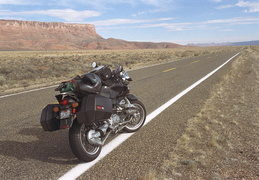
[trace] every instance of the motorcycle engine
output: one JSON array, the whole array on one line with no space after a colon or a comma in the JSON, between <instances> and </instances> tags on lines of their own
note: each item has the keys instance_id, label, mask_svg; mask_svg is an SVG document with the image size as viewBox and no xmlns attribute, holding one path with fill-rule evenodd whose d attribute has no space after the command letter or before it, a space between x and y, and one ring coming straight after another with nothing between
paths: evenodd
<instances>
[{"instance_id":1,"label":"motorcycle engine","mask_svg":"<svg viewBox=\"0 0 259 180\"><path fill-rule=\"evenodd\" d=\"M111 119L108 119L109 124L112 129L117 127L117 126L120 122L121 121L120 116L116 114L112 114L110 118Z\"/></svg>"},{"instance_id":2,"label":"motorcycle engine","mask_svg":"<svg viewBox=\"0 0 259 180\"><path fill-rule=\"evenodd\" d=\"M125 111L125 110L128 106L128 105L125 99L121 99L118 104L117 108L117 112L116 114L112 114L110 118L108 120L109 127L114 130L120 126L124 121L126 117L126 114L128 114L128 110Z\"/></svg>"}]
</instances>

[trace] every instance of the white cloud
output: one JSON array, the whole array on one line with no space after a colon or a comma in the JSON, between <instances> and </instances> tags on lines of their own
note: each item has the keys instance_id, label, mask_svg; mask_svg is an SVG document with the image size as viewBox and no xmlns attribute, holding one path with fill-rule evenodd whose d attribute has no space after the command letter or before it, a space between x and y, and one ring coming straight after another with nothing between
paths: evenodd
<instances>
[{"instance_id":1,"label":"white cloud","mask_svg":"<svg viewBox=\"0 0 259 180\"><path fill-rule=\"evenodd\" d=\"M1 0L0 3L0 5L33 5L40 4L40 3L34 0Z\"/></svg>"},{"instance_id":2,"label":"white cloud","mask_svg":"<svg viewBox=\"0 0 259 180\"><path fill-rule=\"evenodd\" d=\"M159 7L163 5L163 4L167 4L171 1L169 0L141 0L143 3L154 6Z\"/></svg>"},{"instance_id":3,"label":"white cloud","mask_svg":"<svg viewBox=\"0 0 259 180\"><path fill-rule=\"evenodd\" d=\"M244 8L249 8L244 11L250 13L259 12L259 3L258 1L254 2L248 1L239 1L236 5L236 6Z\"/></svg>"},{"instance_id":4,"label":"white cloud","mask_svg":"<svg viewBox=\"0 0 259 180\"><path fill-rule=\"evenodd\" d=\"M0 0L0 5L48 5L53 6L51 5L59 6L67 8L71 8L79 6L91 6L91 8L100 9L106 9L113 6L113 5L122 4L127 4L134 5L137 3L139 3L139 0Z\"/></svg>"},{"instance_id":5,"label":"white cloud","mask_svg":"<svg viewBox=\"0 0 259 180\"><path fill-rule=\"evenodd\" d=\"M51 10L41 11L35 11L35 14L39 14L51 16L61 18L67 21L82 21L88 18L93 17L100 16L101 14L100 12L94 11L84 10L86 11L77 11L70 9L66 9L62 10L58 9L49 9Z\"/></svg>"},{"instance_id":6,"label":"white cloud","mask_svg":"<svg viewBox=\"0 0 259 180\"><path fill-rule=\"evenodd\" d=\"M174 8L179 5L176 4L180 3L175 0L141 0L141 2L147 5L153 6L154 7L160 10L160 11L164 10L162 11L166 11L170 9L174 9Z\"/></svg>"},{"instance_id":7,"label":"white cloud","mask_svg":"<svg viewBox=\"0 0 259 180\"><path fill-rule=\"evenodd\" d=\"M217 3L223 1L221 0L210 0Z\"/></svg>"},{"instance_id":8,"label":"white cloud","mask_svg":"<svg viewBox=\"0 0 259 180\"><path fill-rule=\"evenodd\" d=\"M197 22L174 23L166 22L160 22L162 21L166 21L174 19L172 18L152 19L146 20L124 19L114 19L106 20L102 21L90 22L90 24L94 24L96 25L98 29L117 29L130 28L134 29L139 28L154 28L161 27L168 30L169 31L181 31L202 30L209 30L228 31L232 31L231 26L238 25L240 25L259 24L259 17L250 18L238 17L237 18L223 19L217 19L205 21ZM137 24L139 25L129 26L127 24ZM126 25L128 26L117 26L115 25Z\"/></svg>"},{"instance_id":9,"label":"white cloud","mask_svg":"<svg viewBox=\"0 0 259 180\"><path fill-rule=\"evenodd\" d=\"M115 19L103 20L91 22L90 23L95 25L98 26L113 26L120 25L131 24L146 23L150 22L165 21L171 20L174 18L160 18L156 19L148 19L144 20L134 19Z\"/></svg>"},{"instance_id":10,"label":"white cloud","mask_svg":"<svg viewBox=\"0 0 259 180\"><path fill-rule=\"evenodd\" d=\"M44 15L48 16L57 17L65 20L70 22L75 21L82 21L86 19L87 18L99 16L101 15L101 13L96 11L87 11L89 10L81 11L77 11L70 9L52 9L48 10L30 11L25 11L17 12L6 10L0 10L0 15L9 16L17 16L32 15L30 16L37 15Z\"/></svg>"},{"instance_id":11,"label":"white cloud","mask_svg":"<svg viewBox=\"0 0 259 180\"><path fill-rule=\"evenodd\" d=\"M223 29L219 31L226 32L230 32L235 30L232 29Z\"/></svg>"},{"instance_id":12,"label":"white cloud","mask_svg":"<svg viewBox=\"0 0 259 180\"><path fill-rule=\"evenodd\" d=\"M237 1L239 2L235 4L223 5L216 7L216 9L226 9L235 7L246 8L248 8L243 12L250 13L259 12L259 2L257 1L252 1L254 2L248 1Z\"/></svg>"},{"instance_id":13,"label":"white cloud","mask_svg":"<svg viewBox=\"0 0 259 180\"><path fill-rule=\"evenodd\" d=\"M234 5L224 5L216 7L216 9L226 9L231 8L236 6Z\"/></svg>"},{"instance_id":14,"label":"white cloud","mask_svg":"<svg viewBox=\"0 0 259 180\"><path fill-rule=\"evenodd\" d=\"M152 14L157 13L163 11L161 10L156 9L158 10L150 10L138 12L134 14L130 15L134 17L135 17L147 14Z\"/></svg>"},{"instance_id":15,"label":"white cloud","mask_svg":"<svg viewBox=\"0 0 259 180\"><path fill-rule=\"evenodd\" d=\"M149 10L141 11L137 12L133 14L131 14L131 16L136 17L138 16L151 14L163 12L167 12L172 10L175 9L179 8L179 0L178 2L175 0L141 0L141 1L144 5L145 6L150 8ZM135 6L140 5L138 6L143 6L140 3L136 4L135 2Z\"/></svg>"},{"instance_id":16,"label":"white cloud","mask_svg":"<svg viewBox=\"0 0 259 180\"><path fill-rule=\"evenodd\" d=\"M236 25L244 25L259 24L259 17L252 18L248 18L238 17L239 18L221 19L217 19L199 22L181 23L173 23L163 24L164 28L165 28L171 31L180 31L199 30L205 29L207 30L212 29L217 30L215 29L220 29L233 26ZM221 30L218 31L230 31L230 28L229 29ZM232 29L231 29L232 32L234 30Z\"/></svg>"},{"instance_id":17,"label":"white cloud","mask_svg":"<svg viewBox=\"0 0 259 180\"><path fill-rule=\"evenodd\" d=\"M134 7L146 5L152 6L154 8L166 11L168 9L173 7L176 0L63 0L61 1L55 0L57 5L58 4L61 5L65 7L70 7L76 5L85 5L90 6L96 9L102 10L105 9L109 9L114 8L114 5L128 5Z\"/></svg>"},{"instance_id":18,"label":"white cloud","mask_svg":"<svg viewBox=\"0 0 259 180\"><path fill-rule=\"evenodd\" d=\"M141 25L140 28L147 28L162 27L170 31L185 31L190 30L191 26L195 23L159 23L157 24L149 24Z\"/></svg>"},{"instance_id":19,"label":"white cloud","mask_svg":"<svg viewBox=\"0 0 259 180\"><path fill-rule=\"evenodd\" d=\"M81 6L90 6L92 8L100 10L113 8L114 5L123 4L128 4L134 6L138 0L66 0L58 1L60 0L55 0L55 4L58 5L65 7L72 7L80 5Z\"/></svg>"},{"instance_id":20,"label":"white cloud","mask_svg":"<svg viewBox=\"0 0 259 180\"><path fill-rule=\"evenodd\" d=\"M222 19L209 20L201 23L206 24L225 24L234 25L239 24L248 23L252 24L257 23L259 22L259 17L253 18L246 18L238 17L238 18Z\"/></svg>"}]
</instances>

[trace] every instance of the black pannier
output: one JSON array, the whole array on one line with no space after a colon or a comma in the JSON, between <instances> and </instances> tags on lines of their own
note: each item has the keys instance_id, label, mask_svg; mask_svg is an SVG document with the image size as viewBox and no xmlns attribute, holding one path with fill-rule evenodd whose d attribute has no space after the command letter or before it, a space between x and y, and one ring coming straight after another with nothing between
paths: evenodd
<instances>
[{"instance_id":1,"label":"black pannier","mask_svg":"<svg viewBox=\"0 0 259 180\"><path fill-rule=\"evenodd\" d=\"M42 127L45 131L52 131L59 130L59 120L57 119L58 113L53 111L54 106L55 107L59 107L61 105L57 104L49 104L42 110L40 122Z\"/></svg>"},{"instance_id":2,"label":"black pannier","mask_svg":"<svg viewBox=\"0 0 259 180\"><path fill-rule=\"evenodd\" d=\"M103 96L98 95L94 94L90 94L86 96L82 99L82 101L79 111L76 113L77 119L79 123L91 124L94 122L101 121L110 118L110 117L112 113L112 100Z\"/></svg>"}]
</instances>

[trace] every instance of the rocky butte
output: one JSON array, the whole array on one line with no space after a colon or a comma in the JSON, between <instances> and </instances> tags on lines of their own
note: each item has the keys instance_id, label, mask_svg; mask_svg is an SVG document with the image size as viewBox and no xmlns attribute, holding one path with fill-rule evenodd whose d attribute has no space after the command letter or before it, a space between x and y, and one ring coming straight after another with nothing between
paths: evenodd
<instances>
[{"instance_id":1,"label":"rocky butte","mask_svg":"<svg viewBox=\"0 0 259 180\"><path fill-rule=\"evenodd\" d=\"M162 48L170 48L179 47L181 46L176 44L170 43L162 43L140 42L130 42L113 38L105 39L98 34L96 32L95 26L90 24L77 24L54 22L21 21L15 20L0 20L0 50L79 50L86 49L84 50L93 49L133 49Z\"/></svg>"}]
</instances>

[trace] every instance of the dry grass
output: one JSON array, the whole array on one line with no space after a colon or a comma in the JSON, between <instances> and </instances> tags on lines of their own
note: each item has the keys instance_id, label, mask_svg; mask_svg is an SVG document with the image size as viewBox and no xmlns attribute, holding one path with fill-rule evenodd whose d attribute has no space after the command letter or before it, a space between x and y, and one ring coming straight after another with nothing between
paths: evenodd
<instances>
[{"instance_id":1,"label":"dry grass","mask_svg":"<svg viewBox=\"0 0 259 180\"><path fill-rule=\"evenodd\" d=\"M112 50L78 51L0 51L0 94L4 94L16 90L22 90L39 86L55 84L59 82L87 72L89 69L91 62L95 61L101 64L111 64L118 63L123 65L127 69L137 68L153 64L157 64L184 58L197 56L214 53L218 53L226 51L232 51L243 47L209 47L205 48L197 47L184 47L186 48L141 50Z\"/></svg>"},{"instance_id":2,"label":"dry grass","mask_svg":"<svg viewBox=\"0 0 259 180\"><path fill-rule=\"evenodd\" d=\"M154 180L156 176L156 172L154 171L150 171L149 173L144 176L138 179L141 180Z\"/></svg>"},{"instance_id":3,"label":"dry grass","mask_svg":"<svg viewBox=\"0 0 259 180\"><path fill-rule=\"evenodd\" d=\"M247 50L236 60L232 64L232 69L223 79L221 83L216 85L205 105L197 115L188 121L185 132L180 139L178 139L177 144L169 154L169 158L163 163L162 172L163 176L160 176L156 179L247 179L259 179L258 171L259 167L259 141L258 143L259 122L259 46L254 46Z\"/></svg>"}]
</instances>

